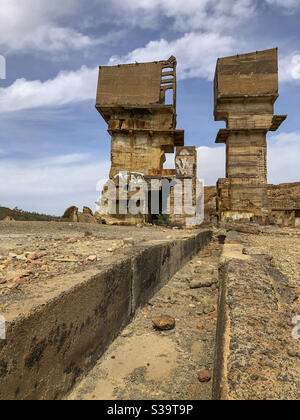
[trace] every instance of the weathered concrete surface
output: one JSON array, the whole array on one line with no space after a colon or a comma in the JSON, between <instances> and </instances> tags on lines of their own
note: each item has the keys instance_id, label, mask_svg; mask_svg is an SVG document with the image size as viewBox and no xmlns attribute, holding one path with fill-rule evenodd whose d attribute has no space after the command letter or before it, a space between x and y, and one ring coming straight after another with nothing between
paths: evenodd
<instances>
[{"instance_id":1,"label":"weathered concrete surface","mask_svg":"<svg viewBox=\"0 0 300 420\"><path fill-rule=\"evenodd\" d=\"M187 238L171 241L153 241L132 248L126 256L118 256L102 263L102 267L85 271L81 273L49 279L42 283L38 282L32 285L30 295L19 295L1 314L7 319L7 339L0 342L0 399L58 399L71 389L79 376L90 368L129 321L139 306L143 304L184 264L197 252L208 243L212 235L209 231L187 233Z\"/></svg>"},{"instance_id":2,"label":"weathered concrete surface","mask_svg":"<svg viewBox=\"0 0 300 420\"><path fill-rule=\"evenodd\" d=\"M286 119L286 115L274 115L274 104L278 97L278 53L277 48L253 53L218 59L216 68L214 88L215 94L215 121L226 121L226 129L220 129L215 143L226 143L226 178L218 180L217 210L221 220L250 219L265 224L269 211L269 205L267 193L267 148L266 135L268 131L276 131L282 122Z\"/></svg>"},{"instance_id":3,"label":"weathered concrete surface","mask_svg":"<svg viewBox=\"0 0 300 420\"><path fill-rule=\"evenodd\" d=\"M66 398L70 400L165 400L211 400L212 381L200 383L198 377L198 371L207 370L213 375L213 365L217 314L216 310L218 297L218 268L219 258L222 246L217 242L216 237L208 245L180 270L176 273L168 283L156 293L152 299L138 312L133 320L112 344L98 361L93 369L78 383ZM153 319L160 318L164 314L176 319L175 327L167 331L161 331L153 327ZM195 289L190 288L192 282L198 279L210 279L216 287L206 287Z\"/></svg>"},{"instance_id":4,"label":"weathered concrete surface","mask_svg":"<svg viewBox=\"0 0 300 420\"><path fill-rule=\"evenodd\" d=\"M300 369L299 342L292 337L292 320L295 315L299 315L299 303L296 289L285 274L276 267L274 260L268 254L269 248L260 250L244 244L238 244L236 240L225 244L220 266L220 286L214 383L213 394L213 399L236 400L288 400L300 398ZM250 235L249 242L256 240L256 235ZM260 243L267 243L259 234ZM300 285L299 267L296 276ZM247 235L243 235L243 241L247 240ZM286 248L282 247L281 252Z\"/></svg>"},{"instance_id":5,"label":"weathered concrete surface","mask_svg":"<svg viewBox=\"0 0 300 420\"><path fill-rule=\"evenodd\" d=\"M26 297L29 301L32 297L31 288L40 282L44 284L46 280L68 274L73 274L84 271L90 268L102 268L104 263L128 256L129 252L135 247L143 245L148 241L165 239L170 242L177 239L189 237L189 231L183 230L162 228L157 226L139 227L118 227L95 224L44 222L18 222L10 223L0 222L0 307L2 312L8 306L12 300L18 300L20 296Z\"/></svg>"},{"instance_id":6,"label":"weathered concrete surface","mask_svg":"<svg viewBox=\"0 0 300 420\"><path fill-rule=\"evenodd\" d=\"M152 180L191 180L191 187L192 205L196 206L197 180L197 153L195 147L184 147L184 130L177 130L176 97L177 90L176 73L177 62L175 57L171 56L168 60L149 63L139 63L100 67L96 104L96 108L107 123L109 133L111 137L111 166L109 178L114 181L116 188L111 188L111 181L105 184L102 195L98 202L99 208L96 213L108 224L120 224L135 225L145 222L155 221L158 214L162 214L164 202L167 198L162 198L162 186L152 186ZM174 209L174 184L169 193L171 201L170 212L170 222L179 225L191 225L191 216L195 216L195 208L190 209L188 218ZM139 191L139 200L140 214L135 215L122 209L128 210L129 199ZM174 153L176 147L175 165L176 169L163 168L166 161L166 153ZM154 215L147 213L154 201L152 191L158 192L158 205ZM166 90L171 90L173 95L172 103L166 103ZM132 188L125 188L129 195L124 199L124 179L127 187L130 183ZM129 175L124 178L124 171Z\"/></svg>"}]
</instances>

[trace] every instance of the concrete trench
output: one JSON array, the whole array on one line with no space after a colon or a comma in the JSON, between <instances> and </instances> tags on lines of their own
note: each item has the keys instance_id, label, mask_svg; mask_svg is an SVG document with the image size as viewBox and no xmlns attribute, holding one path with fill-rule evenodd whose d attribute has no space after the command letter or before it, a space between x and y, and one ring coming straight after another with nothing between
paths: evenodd
<instances>
[{"instance_id":1,"label":"concrete trench","mask_svg":"<svg viewBox=\"0 0 300 420\"><path fill-rule=\"evenodd\" d=\"M216 287L218 280L218 266L222 246L213 240L169 280L144 307L139 310L133 320L97 362L94 368L77 384L66 399L73 400L210 400L212 396L212 381L200 383L198 379L198 372L206 369L213 377L213 371L217 314L218 291ZM165 314L175 317L176 323L174 330L162 331L154 329L151 318ZM200 279L205 287L191 288Z\"/></svg>"},{"instance_id":2,"label":"concrete trench","mask_svg":"<svg viewBox=\"0 0 300 420\"><path fill-rule=\"evenodd\" d=\"M0 399L21 400L62 399L73 389L75 384L94 366L108 347L129 323L140 308L145 306L157 291L171 279L173 275L211 241L212 231L201 231L189 235L185 238L172 241L157 241L134 247L129 255L121 257L100 269L88 270L80 273L51 280L51 285L44 282L42 294L40 285L32 288L32 299L14 301L5 312L7 323L7 339L0 342Z\"/></svg>"},{"instance_id":3,"label":"concrete trench","mask_svg":"<svg viewBox=\"0 0 300 420\"><path fill-rule=\"evenodd\" d=\"M299 328L291 321L299 315L300 243L299 231L238 229L242 232L201 231L170 241L156 241L138 244L126 255L111 258L104 267L54 279L43 284L43 294L40 283L32 286L29 299L20 296L5 309L7 324L7 340L0 340L0 400L38 400L55 399L78 400L140 400L220 400L279 400L300 398L300 355L299 342L292 335L292 330ZM156 331L152 325L152 317L166 314L176 318L175 329L168 331ZM198 379L198 372L204 370L210 372L211 380L202 384ZM290 249L290 255L285 254L285 249Z\"/></svg>"}]
</instances>

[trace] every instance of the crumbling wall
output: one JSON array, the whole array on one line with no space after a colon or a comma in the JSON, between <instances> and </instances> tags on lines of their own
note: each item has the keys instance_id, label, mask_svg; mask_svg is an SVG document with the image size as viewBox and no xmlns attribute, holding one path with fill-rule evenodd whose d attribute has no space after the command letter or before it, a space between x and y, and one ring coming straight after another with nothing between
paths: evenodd
<instances>
[{"instance_id":1,"label":"crumbling wall","mask_svg":"<svg viewBox=\"0 0 300 420\"><path fill-rule=\"evenodd\" d=\"M251 248L246 253L243 249L244 245L226 240L219 268L219 280L220 286L218 310L218 320L213 389L213 399L220 400L291 400L299 397L300 364L296 356L298 342L292 338L291 329L291 319L295 310L295 294L289 285L288 279L273 266L271 257Z\"/></svg>"},{"instance_id":2,"label":"crumbling wall","mask_svg":"<svg viewBox=\"0 0 300 420\"><path fill-rule=\"evenodd\" d=\"M172 181L176 177L193 179L193 188L196 189L196 152L194 147L184 148L184 130L176 130L176 59L172 56L168 60L149 63L142 63L130 64L108 67L100 67L96 104L96 108L108 124L108 131L111 137L111 163L110 178L115 180L121 172L137 173L141 174L151 187L151 177L155 177L159 180L165 179ZM98 211L107 223L116 223L136 224L147 219L140 215L125 215L121 214L109 215L107 207ZM165 153L173 153L177 147L176 158L177 171L164 169L163 165L166 160ZM173 100L171 104L166 103L166 90L173 90ZM171 197L171 208L174 209L174 198ZM118 209L118 194L115 200ZM178 218L172 213L173 220ZM196 193L193 191L193 201Z\"/></svg>"},{"instance_id":3,"label":"crumbling wall","mask_svg":"<svg viewBox=\"0 0 300 420\"><path fill-rule=\"evenodd\" d=\"M215 121L225 120L227 129L221 129L217 136L216 143L226 143L226 180L220 179L217 185L218 190L217 209L221 220L236 219L255 219L265 224L269 210L269 203L267 197L267 148L266 135L268 131L275 131L285 119L284 115L274 116L274 104L278 96L278 55L277 48L253 53L218 59L216 69L214 90L215 94Z\"/></svg>"}]
</instances>

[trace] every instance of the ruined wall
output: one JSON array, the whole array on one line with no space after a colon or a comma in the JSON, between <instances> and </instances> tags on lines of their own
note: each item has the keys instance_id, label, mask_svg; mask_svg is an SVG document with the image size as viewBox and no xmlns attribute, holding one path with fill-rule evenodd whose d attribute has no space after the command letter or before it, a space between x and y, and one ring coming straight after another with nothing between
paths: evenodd
<instances>
[{"instance_id":1,"label":"ruined wall","mask_svg":"<svg viewBox=\"0 0 300 420\"><path fill-rule=\"evenodd\" d=\"M108 131L111 137L111 163L110 178L115 180L120 172L128 172L132 174L141 174L150 186L152 176L160 180L165 178L171 181L176 177L193 179L194 189L196 185L196 153L195 148L191 147L184 148L184 131L176 129L176 58L171 56L168 60L149 63L142 63L130 64L108 67L100 67L96 104L97 109L108 125ZM113 223L117 222L133 224L152 219L148 217L117 214L110 216L107 208L98 210L106 222ZM163 169L163 165L166 160L165 153L174 153L176 147L176 170ZM173 90L173 100L171 104L166 103L166 90ZM171 191L171 207L174 211L174 196ZM118 194L116 200L116 209L120 208ZM195 190L191 199L195 200Z\"/></svg>"},{"instance_id":2,"label":"ruined wall","mask_svg":"<svg viewBox=\"0 0 300 420\"><path fill-rule=\"evenodd\" d=\"M233 219L254 219L264 221L268 213L269 205L267 197L267 147L266 136L268 131L276 131L286 117L282 115L274 115L274 104L278 96L278 56L277 49L264 51L218 59L215 77L215 120L225 120L227 129L220 129L215 143L226 143L226 179L219 180L217 186L218 190L217 209L221 220Z\"/></svg>"},{"instance_id":3,"label":"ruined wall","mask_svg":"<svg viewBox=\"0 0 300 420\"><path fill-rule=\"evenodd\" d=\"M269 94L278 94L278 72L277 49L267 50L218 59L216 68L215 83L215 91L216 95L255 95L259 96Z\"/></svg>"},{"instance_id":4,"label":"ruined wall","mask_svg":"<svg viewBox=\"0 0 300 420\"><path fill-rule=\"evenodd\" d=\"M226 152L227 156L226 163L226 178L256 178L256 181L263 183L267 183L267 172L266 155L267 149L266 140L264 132L252 132L246 131L242 133L238 132L232 132L228 137L226 143Z\"/></svg>"}]
</instances>

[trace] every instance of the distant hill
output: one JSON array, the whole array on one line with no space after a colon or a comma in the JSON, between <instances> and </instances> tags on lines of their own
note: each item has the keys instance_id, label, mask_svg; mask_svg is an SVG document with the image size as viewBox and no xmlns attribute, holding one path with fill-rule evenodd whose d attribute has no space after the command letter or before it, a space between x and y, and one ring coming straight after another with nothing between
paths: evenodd
<instances>
[{"instance_id":1,"label":"distant hill","mask_svg":"<svg viewBox=\"0 0 300 420\"><path fill-rule=\"evenodd\" d=\"M0 206L0 221L4 219L5 217L9 216L13 218L14 220L19 221L54 221L59 219L58 217L50 216L51 215L40 214L35 212L31 212L25 211L16 207L12 210L8 208Z\"/></svg>"}]
</instances>

